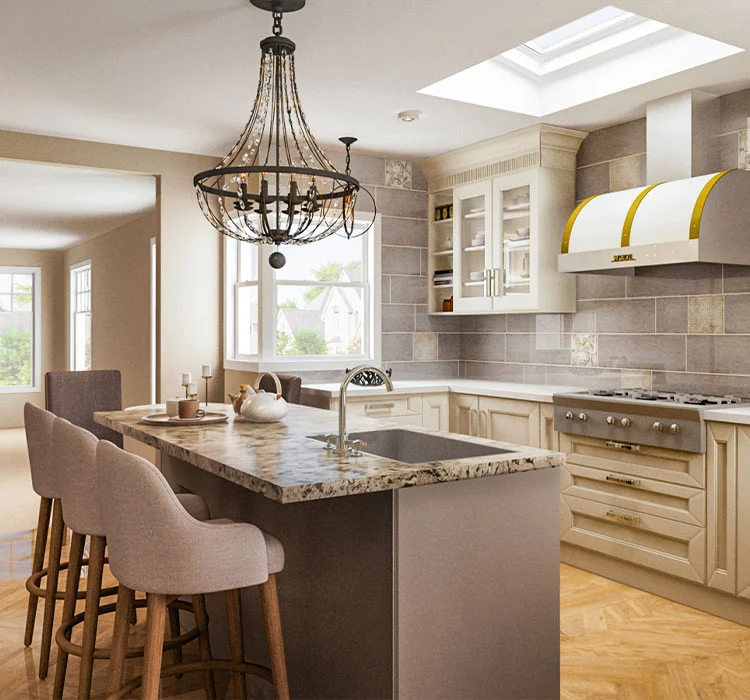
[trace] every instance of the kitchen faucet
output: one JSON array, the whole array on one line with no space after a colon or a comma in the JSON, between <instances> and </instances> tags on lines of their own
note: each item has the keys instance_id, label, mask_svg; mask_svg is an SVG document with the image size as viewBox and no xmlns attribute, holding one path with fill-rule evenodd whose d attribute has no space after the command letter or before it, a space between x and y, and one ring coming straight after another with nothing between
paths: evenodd
<instances>
[{"instance_id":1,"label":"kitchen faucet","mask_svg":"<svg viewBox=\"0 0 750 700\"><path fill-rule=\"evenodd\" d=\"M388 392L394 391L390 377L382 370L375 366L361 365L349 371L344 378L339 389L338 422L338 435L327 435L326 444L329 449L335 443L334 453L341 455L348 455L351 448L353 456L359 456L358 446L363 443L358 440L351 441L347 440L346 421L346 391L349 385L356 376L364 371L373 373L381 378Z\"/></svg>"}]
</instances>

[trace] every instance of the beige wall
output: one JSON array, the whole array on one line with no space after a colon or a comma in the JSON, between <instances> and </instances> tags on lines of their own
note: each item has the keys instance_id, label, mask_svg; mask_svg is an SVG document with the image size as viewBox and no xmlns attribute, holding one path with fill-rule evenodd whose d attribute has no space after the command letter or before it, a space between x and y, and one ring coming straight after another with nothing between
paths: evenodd
<instances>
[{"instance_id":1,"label":"beige wall","mask_svg":"<svg viewBox=\"0 0 750 700\"><path fill-rule=\"evenodd\" d=\"M219 399L223 394L221 307L221 237L205 220L197 205L192 180L194 174L215 165L219 158L5 131L0 131L0 158L157 175L157 210L160 282L157 313L158 319L157 358L160 395L173 395L179 388L179 375L183 370L198 375L202 364L209 363L215 367L215 379L212 384L212 396Z\"/></svg>"},{"instance_id":2,"label":"beige wall","mask_svg":"<svg viewBox=\"0 0 750 700\"><path fill-rule=\"evenodd\" d=\"M65 287L63 273L63 253L58 251L44 251L0 249L0 266L19 266L40 267L42 271L41 280L41 337L36 340L41 343L41 384L37 392L27 393L0 394L0 428L22 427L23 423L23 404L28 401L44 407L43 376L46 371L65 368L64 338L65 334Z\"/></svg>"},{"instance_id":3,"label":"beige wall","mask_svg":"<svg viewBox=\"0 0 750 700\"><path fill-rule=\"evenodd\" d=\"M64 275L66 282L66 308L69 315L70 293L70 266L88 260L92 262L92 369L119 369L122 373L123 406L150 403L150 251L151 239L157 236L157 219L155 207L150 214L81 244L64 253ZM69 363L70 327L66 322L65 350Z\"/></svg>"}]
</instances>

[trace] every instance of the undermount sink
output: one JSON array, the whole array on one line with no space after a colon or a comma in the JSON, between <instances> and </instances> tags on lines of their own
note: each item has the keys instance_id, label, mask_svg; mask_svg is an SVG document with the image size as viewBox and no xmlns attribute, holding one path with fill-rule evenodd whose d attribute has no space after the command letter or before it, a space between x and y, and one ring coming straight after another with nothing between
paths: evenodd
<instances>
[{"instance_id":1,"label":"undermount sink","mask_svg":"<svg viewBox=\"0 0 750 700\"><path fill-rule=\"evenodd\" d=\"M348 440L361 440L360 451L404 463L409 464L460 459L464 458L506 454L512 451L494 447L446 437L435 434L429 434L400 429L390 429L348 433ZM309 437L322 442L326 441L326 435L315 435Z\"/></svg>"}]
</instances>

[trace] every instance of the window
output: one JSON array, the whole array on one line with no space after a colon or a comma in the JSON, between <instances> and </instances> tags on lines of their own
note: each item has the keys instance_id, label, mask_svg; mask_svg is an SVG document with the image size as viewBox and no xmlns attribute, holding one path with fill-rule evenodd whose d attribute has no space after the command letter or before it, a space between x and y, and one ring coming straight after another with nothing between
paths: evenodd
<instances>
[{"instance_id":1,"label":"window","mask_svg":"<svg viewBox=\"0 0 750 700\"><path fill-rule=\"evenodd\" d=\"M92 321L92 293L91 260L71 267L70 286L71 293L70 308L70 335L71 339L70 356L70 368L75 371L82 370L90 370L92 366L91 327Z\"/></svg>"},{"instance_id":2,"label":"window","mask_svg":"<svg viewBox=\"0 0 750 700\"><path fill-rule=\"evenodd\" d=\"M274 369L312 368L317 369L343 368L359 361L377 361L379 354L376 330L379 325L379 264L375 251L377 238L377 224L365 235L348 240L335 235L309 245L283 247L287 261L285 267L275 271L268 265L267 258L274 248L226 240L226 329L227 367L236 364L237 368Z\"/></svg>"},{"instance_id":3,"label":"window","mask_svg":"<svg viewBox=\"0 0 750 700\"><path fill-rule=\"evenodd\" d=\"M41 272L40 268L0 267L0 393L29 391L39 390L41 373L40 354L40 286Z\"/></svg>"}]
</instances>

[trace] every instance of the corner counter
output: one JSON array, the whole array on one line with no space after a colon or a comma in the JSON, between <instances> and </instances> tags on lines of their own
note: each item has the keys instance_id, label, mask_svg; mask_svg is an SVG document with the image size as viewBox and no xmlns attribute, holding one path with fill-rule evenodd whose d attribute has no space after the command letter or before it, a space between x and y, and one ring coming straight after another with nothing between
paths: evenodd
<instances>
[{"instance_id":1,"label":"corner counter","mask_svg":"<svg viewBox=\"0 0 750 700\"><path fill-rule=\"evenodd\" d=\"M450 698L547 699L559 698L559 473L565 457L560 453L459 435L451 438L498 447L510 453L410 465L367 454L357 458L332 455L308 436L336 432L337 414L304 406L291 406L284 423L255 425L231 416L227 424L196 427L156 427L139 422L152 409L96 414L97 422L161 450L161 469L173 487L202 495L213 517L250 522L277 536L285 548L286 567L277 577L291 691L293 698ZM250 589L242 593L247 660L267 664L258 593ZM403 424L351 416L348 429L357 431ZM225 630L213 622L210 639L216 655L228 655ZM210 617L216 621L224 620L222 595L207 596ZM249 689L253 697L267 697L270 689L254 678ZM434 434L426 429L408 428L416 432Z\"/></svg>"}]
</instances>

